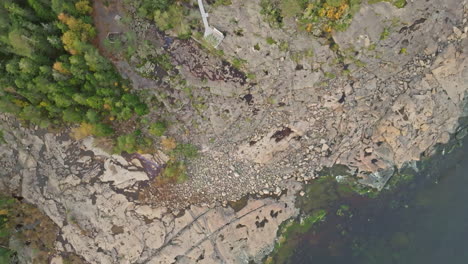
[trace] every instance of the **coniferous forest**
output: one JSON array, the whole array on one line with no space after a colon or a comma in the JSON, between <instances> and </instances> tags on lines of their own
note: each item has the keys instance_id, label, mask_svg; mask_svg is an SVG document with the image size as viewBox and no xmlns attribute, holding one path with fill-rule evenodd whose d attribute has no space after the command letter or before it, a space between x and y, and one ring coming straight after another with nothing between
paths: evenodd
<instances>
[{"instance_id":1,"label":"coniferous forest","mask_svg":"<svg viewBox=\"0 0 468 264\"><path fill-rule=\"evenodd\" d=\"M0 4L0 111L16 114L20 119L28 121L43 128L82 123L91 125L92 133L98 136L113 135L112 123L129 119L134 115L145 115L148 111L147 106L135 95L129 92L129 85L122 79L108 60L99 54L98 50L91 43L97 34L91 19L92 8L89 0L2 0Z\"/></svg>"}]
</instances>

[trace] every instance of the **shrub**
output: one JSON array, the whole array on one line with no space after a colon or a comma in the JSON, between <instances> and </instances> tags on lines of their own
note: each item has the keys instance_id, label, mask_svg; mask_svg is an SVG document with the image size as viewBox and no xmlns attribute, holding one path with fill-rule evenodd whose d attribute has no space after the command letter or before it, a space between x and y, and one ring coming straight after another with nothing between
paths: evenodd
<instances>
[{"instance_id":1,"label":"shrub","mask_svg":"<svg viewBox=\"0 0 468 264\"><path fill-rule=\"evenodd\" d=\"M172 152L174 156L175 156L180 159L187 158L194 158L198 156L198 151L197 147L191 144L187 143L180 143L182 144L178 144Z\"/></svg>"},{"instance_id":2,"label":"shrub","mask_svg":"<svg viewBox=\"0 0 468 264\"><path fill-rule=\"evenodd\" d=\"M148 114L149 112L148 106L146 104L142 103L138 103L138 104L134 106L134 110L135 112L138 116L142 116Z\"/></svg>"},{"instance_id":3,"label":"shrub","mask_svg":"<svg viewBox=\"0 0 468 264\"><path fill-rule=\"evenodd\" d=\"M247 64L247 61L243 59L238 58L234 58L232 61L232 66L237 69L240 69L246 62Z\"/></svg>"},{"instance_id":4,"label":"shrub","mask_svg":"<svg viewBox=\"0 0 468 264\"><path fill-rule=\"evenodd\" d=\"M0 131L0 144L2 144L6 143L5 139L4 138L4 133L1 129Z\"/></svg>"},{"instance_id":5,"label":"shrub","mask_svg":"<svg viewBox=\"0 0 468 264\"><path fill-rule=\"evenodd\" d=\"M153 19L160 30L165 31L171 29L174 31L176 36L182 36L190 34L190 28L188 22L186 21L187 15L187 10L183 9L183 7L174 4L170 6L167 10L158 9L154 11Z\"/></svg>"},{"instance_id":6,"label":"shrub","mask_svg":"<svg viewBox=\"0 0 468 264\"><path fill-rule=\"evenodd\" d=\"M149 129L149 133L154 136L159 137L160 137L163 135L167 128L167 123L164 121L158 121L158 122L151 124Z\"/></svg>"},{"instance_id":7,"label":"shrub","mask_svg":"<svg viewBox=\"0 0 468 264\"><path fill-rule=\"evenodd\" d=\"M324 32L329 33L333 30L345 30L350 24L352 16L359 8L361 0L318 0L314 1L302 0L262 0L260 3L261 9L260 13L264 16L264 20L274 27L282 27L284 22L284 18L290 18L295 17L300 28L317 36L321 36ZM387 0L390 1L405 1L403 0Z\"/></svg>"},{"instance_id":8,"label":"shrub","mask_svg":"<svg viewBox=\"0 0 468 264\"><path fill-rule=\"evenodd\" d=\"M115 147L113 148L113 152L119 154L123 152L132 153L140 153L145 152L147 153L153 151L153 141L149 138L144 136L140 129L134 130L134 132L117 137Z\"/></svg>"},{"instance_id":9,"label":"shrub","mask_svg":"<svg viewBox=\"0 0 468 264\"><path fill-rule=\"evenodd\" d=\"M267 44L272 45L276 44L277 42L271 37L267 37L266 40Z\"/></svg>"},{"instance_id":10,"label":"shrub","mask_svg":"<svg viewBox=\"0 0 468 264\"><path fill-rule=\"evenodd\" d=\"M75 109L69 108L70 109L66 109L63 113L63 120L66 122L73 123L77 123L81 121L82 121L82 115L77 111Z\"/></svg>"},{"instance_id":11,"label":"shrub","mask_svg":"<svg viewBox=\"0 0 468 264\"><path fill-rule=\"evenodd\" d=\"M144 0L140 1L140 6L138 7L138 11L137 13L140 17L145 18L147 18L156 11L162 11L162 12L166 11L169 7L172 1L173 0Z\"/></svg>"},{"instance_id":12,"label":"shrub","mask_svg":"<svg viewBox=\"0 0 468 264\"><path fill-rule=\"evenodd\" d=\"M406 6L407 3L406 0L369 0L368 3L370 4L374 4L380 2L388 2L392 4L396 7L398 8L402 8Z\"/></svg>"},{"instance_id":13,"label":"shrub","mask_svg":"<svg viewBox=\"0 0 468 264\"><path fill-rule=\"evenodd\" d=\"M171 161L167 163L165 168L162 174L163 177L168 178L176 182L177 183L181 183L187 180L188 178L187 174L186 173L186 168L183 162L177 161Z\"/></svg>"},{"instance_id":14,"label":"shrub","mask_svg":"<svg viewBox=\"0 0 468 264\"><path fill-rule=\"evenodd\" d=\"M388 38L390 34L390 32L389 28L385 27L387 28L384 28L380 36L380 40L384 40Z\"/></svg>"},{"instance_id":15,"label":"shrub","mask_svg":"<svg viewBox=\"0 0 468 264\"><path fill-rule=\"evenodd\" d=\"M264 16L265 21L269 23L271 27L282 27L283 23L283 17L277 1L263 0L260 3L261 9L260 13Z\"/></svg>"},{"instance_id":16,"label":"shrub","mask_svg":"<svg viewBox=\"0 0 468 264\"><path fill-rule=\"evenodd\" d=\"M119 154L123 152L132 153L136 152L137 142L136 136L133 134L126 134L128 135L123 135L118 137L117 139L117 143L115 147L114 152Z\"/></svg>"},{"instance_id":17,"label":"shrub","mask_svg":"<svg viewBox=\"0 0 468 264\"><path fill-rule=\"evenodd\" d=\"M216 0L212 5L213 8L215 8L219 6L223 6L221 5L227 6L232 4L232 1L230 0Z\"/></svg>"},{"instance_id":18,"label":"shrub","mask_svg":"<svg viewBox=\"0 0 468 264\"><path fill-rule=\"evenodd\" d=\"M98 137L104 137L112 135L114 132L114 130L108 125L103 123L99 123L95 125L92 131L93 134Z\"/></svg>"}]
</instances>

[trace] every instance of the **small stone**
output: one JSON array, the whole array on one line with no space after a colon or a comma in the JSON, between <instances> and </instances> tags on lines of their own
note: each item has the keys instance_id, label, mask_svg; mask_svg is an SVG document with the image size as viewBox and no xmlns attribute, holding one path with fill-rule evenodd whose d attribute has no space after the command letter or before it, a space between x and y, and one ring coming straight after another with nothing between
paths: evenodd
<instances>
[{"instance_id":1,"label":"small stone","mask_svg":"<svg viewBox=\"0 0 468 264\"><path fill-rule=\"evenodd\" d=\"M50 262L52 264L63 264L63 258L60 256L56 256L52 258Z\"/></svg>"},{"instance_id":2,"label":"small stone","mask_svg":"<svg viewBox=\"0 0 468 264\"><path fill-rule=\"evenodd\" d=\"M327 144L323 144L321 149L323 153L324 152L326 151L330 148L329 147Z\"/></svg>"},{"instance_id":3,"label":"small stone","mask_svg":"<svg viewBox=\"0 0 468 264\"><path fill-rule=\"evenodd\" d=\"M142 168L142 164L141 164L140 160L136 159L132 159L131 162L137 167L138 167Z\"/></svg>"},{"instance_id":4,"label":"small stone","mask_svg":"<svg viewBox=\"0 0 468 264\"><path fill-rule=\"evenodd\" d=\"M262 192L262 193L266 195L270 193L271 192L267 189L263 189Z\"/></svg>"},{"instance_id":5,"label":"small stone","mask_svg":"<svg viewBox=\"0 0 468 264\"><path fill-rule=\"evenodd\" d=\"M457 37L461 37L462 33L462 32L459 28L455 27L453 27L453 31L454 33Z\"/></svg>"},{"instance_id":6,"label":"small stone","mask_svg":"<svg viewBox=\"0 0 468 264\"><path fill-rule=\"evenodd\" d=\"M302 196L306 195L305 194L305 192L304 191L300 191L299 195Z\"/></svg>"},{"instance_id":7,"label":"small stone","mask_svg":"<svg viewBox=\"0 0 468 264\"><path fill-rule=\"evenodd\" d=\"M281 189L278 187L276 187L275 191L275 195L277 195L281 194Z\"/></svg>"},{"instance_id":8,"label":"small stone","mask_svg":"<svg viewBox=\"0 0 468 264\"><path fill-rule=\"evenodd\" d=\"M439 137L438 142L439 142L443 144L445 144L449 142L450 138L450 134L446 132L445 132Z\"/></svg>"},{"instance_id":9,"label":"small stone","mask_svg":"<svg viewBox=\"0 0 468 264\"><path fill-rule=\"evenodd\" d=\"M91 157L89 156L84 156L80 158L77 162L81 163L85 163L90 161L91 159Z\"/></svg>"},{"instance_id":10,"label":"small stone","mask_svg":"<svg viewBox=\"0 0 468 264\"><path fill-rule=\"evenodd\" d=\"M428 130L429 129L429 125L427 124L423 124L420 126L420 130L423 131L423 132Z\"/></svg>"}]
</instances>

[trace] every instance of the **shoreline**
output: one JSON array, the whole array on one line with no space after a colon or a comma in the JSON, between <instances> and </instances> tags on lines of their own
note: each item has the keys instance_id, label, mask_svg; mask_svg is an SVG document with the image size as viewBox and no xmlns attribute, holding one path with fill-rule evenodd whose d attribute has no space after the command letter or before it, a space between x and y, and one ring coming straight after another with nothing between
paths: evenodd
<instances>
[{"instance_id":1,"label":"shoreline","mask_svg":"<svg viewBox=\"0 0 468 264\"><path fill-rule=\"evenodd\" d=\"M422 153L430 154L435 145L447 143L457 129L459 117L466 115L468 72L468 38L453 28L467 28L468 7L454 0L410 3L403 9L398 9L385 2L362 6L347 30L332 35L338 51L311 36L272 27L263 21L260 28L254 27L260 12L259 0L244 3L234 0L232 5L214 8L210 14L210 22L228 33L221 46L225 57L214 55L192 40L174 40L165 50L170 53L170 62L177 66L177 74L156 80L142 76L126 61L114 59L116 66L133 84L134 88L160 98L166 108L160 112L171 124L166 136L200 147L200 156L187 161L188 180L178 184L161 184L154 180L155 168L149 165L168 162L167 153L143 154L137 157L110 154L96 147L91 137L76 141L68 136L68 130L56 133L21 126L17 120L7 115L0 115L0 129L6 142L0 148L0 163L5 169L0 175L0 188L19 197L39 208L59 228L53 245L58 263L64 255L73 253L92 263L239 263L260 262L274 249L280 225L302 214L295 201L320 192L304 190L304 183L314 184L323 169L337 165L347 166L351 171L349 177L365 185L382 190L394 171L408 162L420 160ZM158 49L162 36L150 22L136 21L131 26ZM158 53L156 49L146 54L135 53L134 62ZM240 36L229 22L238 17L236 26L248 29ZM380 30L391 24L392 34L381 40ZM258 48L250 48L272 36L278 38ZM234 12L243 7L257 14ZM288 42L288 51L280 48L281 42ZM443 8L445 12L432 16L433 11ZM235 68L234 59L246 62ZM23 262L30 256L23 250ZM311 203L320 204L320 196ZM394 26L391 17L399 19ZM243 197L249 197L234 206Z\"/></svg>"},{"instance_id":2,"label":"shoreline","mask_svg":"<svg viewBox=\"0 0 468 264\"><path fill-rule=\"evenodd\" d=\"M319 207L326 211L325 219L316 222L311 226L298 232L293 230L291 226L303 226L304 224L296 218L294 222L289 222L289 229L282 227L279 237L284 237L288 239L278 239L274 252L265 258L266 263L296 263L300 263L309 257L317 256L317 261L329 263L341 263L345 260L351 263L363 263L362 260L379 252L368 251L383 245L365 244L368 240L375 239L381 243L399 247L401 240L392 240L381 236L388 234L387 229L392 229L395 234L390 238L404 237L403 244L408 240L416 238L407 227L403 232L395 221L403 214L414 218L421 213L427 213L433 210L432 203L446 199L445 196L434 198L433 190L439 188L449 192L446 181L453 183L464 179L447 179L447 177L455 177L455 175L446 175L446 171L460 170L461 165L468 140L467 133L467 116L461 123L463 128L453 135L449 143L437 146L433 154L423 160L408 165L392 178L390 185L375 196L369 197L339 197L335 199L331 198L325 208ZM302 206L302 218L308 215L303 213L307 206ZM383 261L387 261L392 254L388 253ZM319 192L321 196L330 196L330 194ZM420 259L425 258L414 252ZM407 253L412 251L405 248ZM369 228L374 231L365 231ZM450 194L444 193L448 198ZM358 255L364 259L357 258ZM405 260L399 257L400 261ZM440 190L437 194L441 195Z\"/></svg>"}]
</instances>

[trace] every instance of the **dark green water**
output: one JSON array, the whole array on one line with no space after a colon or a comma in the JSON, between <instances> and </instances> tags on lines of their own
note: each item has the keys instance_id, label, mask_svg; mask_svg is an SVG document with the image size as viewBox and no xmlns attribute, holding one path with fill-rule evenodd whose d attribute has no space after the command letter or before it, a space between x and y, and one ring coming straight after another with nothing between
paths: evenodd
<instances>
[{"instance_id":1,"label":"dark green water","mask_svg":"<svg viewBox=\"0 0 468 264\"><path fill-rule=\"evenodd\" d=\"M421 170L411 182L403 184L391 191L385 191L376 198L359 198L352 196L339 201L347 210L336 211L337 205L329 210L325 221L317 224L305 234L287 239L294 242L294 252L283 262L298 264L303 263L390 264L468 264L468 137L464 137L462 146L454 149L449 154L446 146L445 155L438 154L428 162L420 163Z\"/></svg>"}]
</instances>

